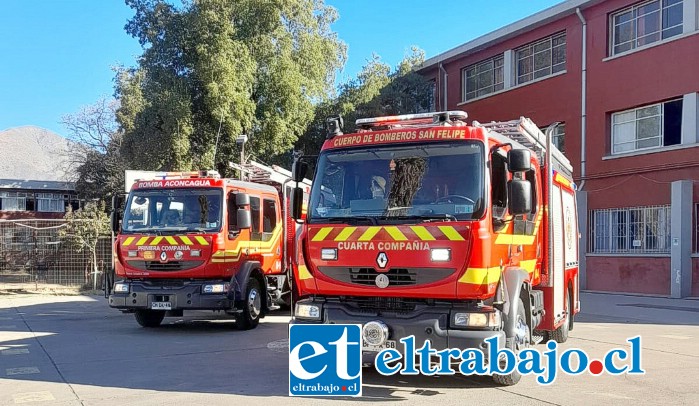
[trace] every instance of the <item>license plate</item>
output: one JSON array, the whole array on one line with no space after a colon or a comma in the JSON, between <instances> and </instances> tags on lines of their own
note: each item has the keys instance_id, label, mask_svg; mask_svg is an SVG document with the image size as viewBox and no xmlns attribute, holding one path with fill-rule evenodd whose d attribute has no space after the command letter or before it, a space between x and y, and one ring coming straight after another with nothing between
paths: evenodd
<instances>
[{"instance_id":1,"label":"license plate","mask_svg":"<svg viewBox=\"0 0 699 406\"><path fill-rule=\"evenodd\" d=\"M171 302L152 302L151 305L151 309L158 310L171 310L172 306Z\"/></svg>"},{"instance_id":2,"label":"license plate","mask_svg":"<svg viewBox=\"0 0 699 406\"><path fill-rule=\"evenodd\" d=\"M366 342L363 342L363 346L362 349L363 351L378 352L384 349L395 349L396 347L396 341L394 340L387 340L383 345L379 346L373 346L369 345L368 346Z\"/></svg>"}]
</instances>

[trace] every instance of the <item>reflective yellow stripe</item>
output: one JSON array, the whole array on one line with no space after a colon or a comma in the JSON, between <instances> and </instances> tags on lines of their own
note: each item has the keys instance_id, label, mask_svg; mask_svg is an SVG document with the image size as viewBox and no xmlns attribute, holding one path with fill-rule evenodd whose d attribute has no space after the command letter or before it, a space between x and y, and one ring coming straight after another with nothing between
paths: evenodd
<instances>
[{"instance_id":1,"label":"reflective yellow stripe","mask_svg":"<svg viewBox=\"0 0 699 406\"><path fill-rule=\"evenodd\" d=\"M184 236L180 236L180 238L185 245L193 245L193 242L188 238L190 237Z\"/></svg>"},{"instance_id":2,"label":"reflective yellow stripe","mask_svg":"<svg viewBox=\"0 0 699 406\"><path fill-rule=\"evenodd\" d=\"M305 265L299 265L298 267L299 279L302 280L310 279L314 278L312 276Z\"/></svg>"},{"instance_id":3,"label":"reflective yellow stripe","mask_svg":"<svg viewBox=\"0 0 699 406\"><path fill-rule=\"evenodd\" d=\"M125 239L123 245L126 246L130 245L135 239L135 237L129 237Z\"/></svg>"},{"instance_id":4,"label":"reflective yellow stripe","mask_svg":"<svg viewBox=\"0 0 699 406\"><path fill-rule=\"evenodd\" d=\"M458 282L462 283L477 284L479 285L497 283L500 278L500 267L493 267L491 268L468 268L464 275L460 278Z\"/></svg>"},{"instance_id":5,"label":"reflective yellow stripe","mask_svg":"<svg viewBox=\"0 0 699 406\"><path fill-rule=\"evenodd\" d=\"M333 227L324 227L319 230L317 234L313 237L312 241L316 242L319 241L323 241L327 236L333 229Z\"/></svg>"},{"instance_id":6,"label":"reflective yellow stripe","mask_svg":"<svg viewBox=\"0 0 699 406\"><path fill-rule=\"evenodd\" d=\"M150 244L152 246L158 245L158 243L164 238L161 236L156 236L158 237L154 237Z\"/></svg>"},{"instance_id":7,"label":"reflective yellow stripe","mask_svg":"<svg viewBox=\"0 0 699 406\"><path fill-rule=\"evenodd\" d=\"M178 243L176 239L174 237L170 236L166 236L165 238L167 242L171 245L178 245Z\"/></svg>"},{"instance_id":8,"label":"reflective yellow stripe","mask_svg":"<svg viewBox=\"0 0 699 406\"><path fill-rule=\"evenodd\" d=\"M358 241L369 241L380 231L381 227L372 226L372 227L367 228L367 230L359 237Z\"/></svg>"},{"instance_id":9,"label":"reflective yellow stripe","mask_svg":"<svg viewBox=\"0 0 699 406\"><path fill-rule=\"evenodd\" d=\"M421 226L411 226L412 231L422 240L425 241L433 241L436 239L435 238L425 227Z\"/></svg>"},{"instance_id":10,"label":"reflective yellow stripe","mask_svg":"<svg viewBox=\"0 0 699 406\"><path fill-rule=\"evenodd\" d=\"M535 240L535 235L521 235L503 234L499 234L496 239L495 242L496 245L532 245Z\"/></svg>"},{"instance_id":11,"label":"reflective yellow stripe","mask_svg":"<svg viewBox=\"0 0 699 406\"><path fill-rule=\"evenodd\" d=\"M407 237L395 226L389 226L384 228L395 241L407 241Z\"/></svg>"},{"instance_id":12,"label":"reflective yellow stripe","mask_svg":"<svg viewBox=\"0 0 699 406\"><path fill-rule=\"evenodd\" d=\"M150 238L146 236L147 237L141 237L136 244L138 246L144 245L147 241Z\"/></svg>"},{"instance_id":13,"label":"reflective yellow stripe","mask_svg":"<svg viewBox=\"0 0 699 406\"><path fill-rule=\"evenodd\" d=\"M202 245L209 245L209 244L204 237L199 236L195 236L195 239Z\"/></svg>"},{"instance_id":14,"label":"reflective yellow stripe","mask_svg":"<svg viewBox=\"0 0 699 406\"><path fill-rule=\"evenodd\" d=\"M519 267L520 267L525 270L530 274L534 272L536 267L537 261L537 259L533 259L531 260L523 260L519 262Z\"/></svg>"},{"instance_id":15,"label":"reflective yellow stripe","mask_svg":"<svg viewBox=\"0 0 699 406\"><path fill-rule=\"evenodd\" d=\"M358 227L346 227L336 236L335 241L346 241L352 234L356 229Z\"/></svg>"},{"instance_id":16,"label":"reflective yellow stripe","mask_svg":"<svg viewBox=\"0 0 699 406\"><path fill-rule=\"evenodd\" d=\"M451 226L439 226L439 228L449 240L454 241L464 241L465 239Z\"/></svg>"},{"instance_id":17,"label":"reflective yellow stripe","mask_svg":"<svg viewBox=\"0 0 699 406\"><path fill-rule=\"evenodd\" d=\"M211 257L223 257L225 255L225 251L217 251L211 255L213 256Z\"/></svg>"}]
</instances>

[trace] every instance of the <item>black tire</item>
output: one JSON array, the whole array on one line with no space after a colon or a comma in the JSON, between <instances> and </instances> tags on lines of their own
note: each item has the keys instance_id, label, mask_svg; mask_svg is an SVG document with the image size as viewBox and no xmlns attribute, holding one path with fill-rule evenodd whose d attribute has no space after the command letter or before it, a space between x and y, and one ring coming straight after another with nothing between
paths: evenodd
<instances>
[{"instance_id":1,"label":"black tire","mask_svg":"<svg viewBox=\"0 0 699 406\"><path fill-rule=\"evenodd\" d=\"M527 347L529 342L530 328L527 324L527 320L524 305L521 297L519 300L519 306L517 312L517 319L515 322L516 327L521 323L526 328L525 343L523 344L518 344L515 337L507 338L506 343L507 347L516 354L521 350ZM511 386L517 384L520 380L522 376L516 368L512 373L506 375L494 374L491 376L496 384L504 386Z\"/></svg>"},{"instance_id":2,"label":"black tire","mask_svg":"<svg viewBox=\"0 0 699 406\"><path fill-rule=\"evenodd\" d=\"M236 323L236 327L240 330L247 330L254 329L259 323L263 308L263 300L266 300L266 296L264 296L260 290L260 283L256 278L250 277L247 282L245 300L240 302L240 305L243 311L237 316Z\"/></svg>"},{"instance_id":3,"label":"black tire","mask_svg":"<svg viewBox=\"0 0 699 406\"><path fill-rule=\"evenodd\" d=\"M572 328L573 322L573 315L572 292L569 288L566 295L566 308L564 309L566 312L566 321L558 328L555 331L549 332L550 339L554 340L558 343L565 343L569 337L569 333Z\"/></svg>"},{"instance_id":4,"label":"black tire","mask_svg":"<svg viewBox=\"0 0 699 406\"><path fill-rule=\"evenodd\" d=\"M137 323L143 327L149 328L158 327L162 322L165 316L166 311L150 310L140 309L135 311L135 316Z\"/></svg>"}]
</instances>

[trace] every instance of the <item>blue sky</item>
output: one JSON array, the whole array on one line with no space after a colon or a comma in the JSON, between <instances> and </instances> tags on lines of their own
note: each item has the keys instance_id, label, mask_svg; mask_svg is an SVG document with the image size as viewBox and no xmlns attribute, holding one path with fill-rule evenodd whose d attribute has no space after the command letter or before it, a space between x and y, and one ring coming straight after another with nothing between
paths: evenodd
<instances>
[{"instance_id":1,"label":"blue sky","mask_svg":"<svg viewBox=\"0 0 699 406\"><path fill-rule=\"evenodd\" d=\"M25 125L38 125L63 135L67 132L60 123L60 118L113 93L113 65L133 66L141 50L137 41L126 34L123 27L133 13L122 0L3 0L0 16L0 130ZM438 1L390 0L325 0L339 11L340 18L333 28L348 46L348 60L344 69L338 73L339 80L353 78L374 52L384 61L394 67L414 44L424 50L428 58L503 26L556 4L559 0L442 0Z\"/></svg>"}]
</instances>

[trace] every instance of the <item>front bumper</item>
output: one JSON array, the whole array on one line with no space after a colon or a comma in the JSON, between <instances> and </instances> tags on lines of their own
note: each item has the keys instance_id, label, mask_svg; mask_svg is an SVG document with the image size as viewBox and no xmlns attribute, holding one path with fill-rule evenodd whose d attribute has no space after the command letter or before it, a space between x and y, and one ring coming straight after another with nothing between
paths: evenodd
<instances>
[{"instance_id":1,"label":"front bumper","mask_svg":"<svg viewBox=\"0 0 699 406\"><path fill-rule=\"evenodd\" d=\"M202 285L222 282L218 281L186 281L179 284L172 284L153 280L148 282L140 281L129 281L129 293L112 293L109 297L109 307L125 310L151 309L154 302L169 302L171 306L170 310L232 310L234 305L233 293L202 294Z\"/></svg>"},{"instance_id":2,"label":"front bumper","mask_svg":"<svg viewBox=\"0 0 699 406\"><path fill-rule=\"evenodd\" d=\"M502 329L460 329L450 328L449 323L452 312L460 309L447 305L418 306L413 311L405 312L371 312L338 302L316 301L304 298L303 303L322 305L321 320L310 320L298 318L293 319L291 324L365 324L372 321L381 321L389 327L389 340L396 340L397 350L403 353L403 347L399 339L414 335L416 348L420 348L426 340L431 340L431 348L439 351L448 348L467 349L471 348L486 351L487 347L486 339L497 336L498 349L504 348L506 343L506 335Z\"/></svg>"}]
</instances>

